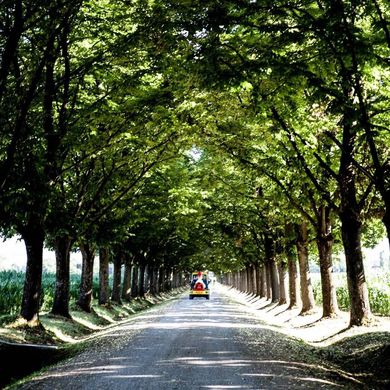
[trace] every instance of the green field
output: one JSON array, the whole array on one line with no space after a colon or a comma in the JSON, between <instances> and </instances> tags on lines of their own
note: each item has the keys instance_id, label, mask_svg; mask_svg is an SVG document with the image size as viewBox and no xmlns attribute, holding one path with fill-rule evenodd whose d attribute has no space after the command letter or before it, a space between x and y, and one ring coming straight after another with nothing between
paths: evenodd
<instances>
[{"instance_id":1,"label":"green field","mask_svg":"<svg viewBox=\"0 0 390 390\"><path fill-rule=\"evenodd\" d=\"M25 275L24 272L18 271L0 271L0 316L11 316L19 314L21 307L23 292L23 287ZM44 273L42 279L42 288L41 311L50 311L53 302L55 289L55 273ZM77 301L79 293L80 275L74 274L70 276L70 301ZM97 297L98 287L98 278L94 277L93 292L94 297Z\"/></svg>"}]
</instances>

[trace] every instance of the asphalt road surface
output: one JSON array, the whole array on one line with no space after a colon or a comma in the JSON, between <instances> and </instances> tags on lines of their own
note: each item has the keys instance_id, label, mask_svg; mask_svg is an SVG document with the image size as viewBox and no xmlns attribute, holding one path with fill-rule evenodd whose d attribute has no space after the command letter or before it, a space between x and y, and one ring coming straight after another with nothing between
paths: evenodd
<instances>
[{"instance_id":1,"label":"asphalt road surface","mask_svg":"<svg viewBox=\"0 0 390 390\"><path fill-rule=\"evenodd\" d=\"M189 300L186 294L180 295L177 299L156 307L113 329L97 340L90 349L52 368L20 387L24 389L151 389L279 389L360 388L359 384L335 369L307 358L307 347L269 328L257 319L247 307L231 300L224 292L224 288L216 286L211 292L211 300L199 299Z\"/></svg>"}]
</instances>

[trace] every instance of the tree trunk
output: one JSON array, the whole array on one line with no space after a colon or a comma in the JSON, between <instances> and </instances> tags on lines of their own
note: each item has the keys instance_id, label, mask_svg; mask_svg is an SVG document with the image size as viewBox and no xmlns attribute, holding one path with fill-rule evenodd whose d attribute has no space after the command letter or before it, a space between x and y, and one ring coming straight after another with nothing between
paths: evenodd
<instances>
[{"instance_id":1,"label":"tree trunk","mask_svg":"<svg viewBox=\"0 0 390 390\"><path fill-rule=\"evenodd\" d=\"M154 280L153 282L155 286L155 294L159 294L160 290L158 289L160 288L159 281L159 269L156 265L154 268Z\"/></svg>"},{"instance_id":2,"label":"tree trunk","mask_svg":"<svg viewBox=\"0 0 390 390\"><path fill-rule=\"evenodd\" d=\"M307 245L308 243L308 238L307 223L303 222L298 226L297 239L296 244L297 248L299 263L301 293L302 306L300 315L308 313L314 309L315 305L314 297L309 268L308 251Z\"/></svg>"},{"instance_id":3,"label":"tree trunk","mask_svg":"<svg viewBox=\"0 0 390 390\"><path fill-rule=\"evenodd\" d=\"M245 269L240 271L241 279L241 286L240 290L244 292L246 291L246 271Z\"/></svg>"},{"instance_id":4,"label":"tree trunk","mask_svg":"<svg viewBox=\"0 0 390 390\"><path fill-rule=\"evenodd\" d=\"M272 287L271 276L272 272L271 268L271 264L266 260L265 265L265 276L266 294L266 298L267 300L271 300L272 298Z\"/></svg>"},{"instance_id":5,"label":"tree trunk","mask_svg":"<svg viewBox=\"0 0 390 390\"><path fill-rule=\"evenodd\" d=\"M288 309L295 308L300 303L299 296L299 281L297 269L297 261L296 254L294 249L296 241L296 233L294 229L294 225L290 223L285 225L285 236L286 240L285 245L285 251L287 259L288 272L289 278L289 305Z\"/></svg>"},{"instance_id":6,"label":"tree trunk","mask_svg":"<svg viewBox=\"0 0 390 390\"><path fill-rule=\"evenodd\" d=\"M276 260L275 246L273 237L270 233L266 233L264 239L264 246L266 258L267 270L267 280L269 285L267 289L267 299L271 298L273 302L278 302L280 297L279 294L279 284ZM269 294L269 287L271 290L271 294Z\"/></svg>"},{"instance_id":7,"label":"tree trunk","mask_svg":"<svg viewBox=\"0 0 390 390\"><path fill-rule=\"evenodd\" d=\"M24 286L21 312L21 316L28 321L34 323L39 324L39 313L41 297L42 278L43 258L43 245L45 234L43 228L38 225L32 224L31 226L27 226L22 234L22 237L25 243L27 258L26 272Z\"/></svg>"},{"instance_id":8,"label":"tree trunk","mask_svg":"<svg viewBox=\"0 0 390 390\"><path fill-rule=\"evenodd\" d=\"M279 279L277 266L276 261L277 260L273 259L270 264L271 266L271 280L272 298L272 302L279 302L280 296L279 283Z\"/></svg>"},{"instance_id":9,"label":"tree trunk","mask_svg":"<svg viewBox=\"0 0 390 390\"><path fill-rule=\"evenodd\" d=\"M385 202L386 206L385 212L383 217L382 220L382 221L385 226L388 240L389 247L390 249L390 199L386 199L389 198L390 198L390 192L389 190L386 194Z\"/></svg>"},{"instance_id":10,"label":"tree trunk","mask_svg":"<svg viewBox=\"0 0 390 390\"><path fill-rule=\"evenodd\" d=\"M123 254L119 251L115 251L113 258L113 264L114 268L113 273L113 286L111 298L112 301L117 303L119 304L123 303L121 302L122 276L122 266Z\"/></svg>"},{"instance_id":11,"label":"tree trunk","mask_svg":"<svg viewBox=\"0 0 390 390\"><path fill-rule=\"evenodd\" d=\"M252 263L251 268L251 278L252 292L255 296L257 292L256 274L256 268Z\"/></svg>"},{"instance_id":12,"label":"tree trunk","mask_svg":"<svg viewBox=\"0 0 390 390\"><path fill-rule=\"evenodd\" d=\"M150 265L149 268L150 287L150 289L149 290L151 295L155 295L156 293L156 268L154 265Z\"/></svg>"},{"instance_id":13,"label":"tree trunk","mask_svg":"<svg viewBox=\"0 0 390 390\"><path fill-rule=\"evenodd\" d=\"M346 213L342 213L341 217L342 225L342 236L346 259L347 280L350 299L351 312L350 313L350 326L356 326L364 325L372 321L372 316L369 301L367 284L365 278L363 259L361 248L361 224L356 215Z\"/></svg>"},{"instance_id":14,"label":"tree trunk","mask_svg":"<svg viewBox=\"0 0 390 390\"><path fill-rule=\"evenodd\" d=\"M109 250L103 247L99 249L99 296L98 301L99 305L107 305L109 302Z\"/></svg>"},{"instance_id":15,"label":"tree trunk","mask_svg":"<svg viewBox=\"0 0 390 390\"><path fill-rule=\"evenodd\" d=\"M246 268L246 272L247 288L247 292L250 294L252 294L252 278L251 265L248 265Z\"/></svg>"},{"instance_id":16,"label":"tree trunk","mask_svg":"<svg viewBox=\"0 0 390 390\"><path fill-rule=\"evenodd\" d=\"M255 295L256 295L256 272L255 268L253 264L252 263L250 268L251 286L251 293Z\"/></svg>"},{"instance_id":17,"label":"tree trunk","mask_svg":"<svg viewBox=\"0 0 390 390\"><path fill-rule=\"evenodd\" d=\"M139 267L139 295L140 297L144 297L145 295L145 270L146 266L142 261Z\"/></svg>"},{"instance_id":18,"label":"tree trunk","mask_svg":"<svg viewBox=\"0 0 390 390\"><path fill-rule=\"evenodd\" d=\"M171 291L171 283L172 269L170 266L168 269L167 267L164 273L165 277L164 279L165 291Z\"/></svg>"},{"instance_id":19,"label":"tree trunk","mask_svg":"<svg viewBox=\"0 0 390 390\"><path fill-rule=\"evenodd\" d=\"M56 268L56 281L54 298L51 313L55 315L59 315L64 317L71 318L69 311L70 263L70 251L72 244L72 239L68 236L56 237L54 245L55 246Z\"/></svg>"},{"instance_id":20,"label":"tree trunk","mask_svg":"<svg viewBox=\"0 0 390 390\"><path fill-rule=\"evenodd\" d=\"M288 263L289 285L289 295L290 297L288 310L296 307L299 303L299 281L297 269L297 262L295 257L292 252L289 251L287 254L288 258Z\"/></svg>"},{"instance_id":21,"label":"tree trunk","mask_svg":"<svg viewBox=\"0 0 390 390\"><path fill-rule=\"evenodd\" d=\"M331 231L330 211L328 207L321 206L319 210L319 218L317 232L317 245L319 253L320 268L321 276L323 317L336 317L338 312L338 307L336 293L336 289L333 280L332 267L333 269L332 258L333 237Z\"/></svg>"},{"instance_id":22,"label":"tree trunk","mask_svg":"<svg viewBox=\"0 0 390 390\"><path fill-rule=\"evenodd\" d=\"M280 305L285 304L287 303L286 288L286 272L287 264L284 262L280 262L278 265L279 285L279 289L280 293L279 302Z\"/></svg>"},{"instance_id":23,"label":"tree trunk","mask_svg":"<svg viewBox=\"0 0 390 390\"><path fill-rule=\"evenodd\" d=\"M356 136L356 132L352 125L354 113L350 106L346 104L344 108L342 151L340 162L339 177L339 186L341 203L339 213L342 225L341 227L342 237L346 259L347 280L351 306L350 319L350 326L358 325L362 325L370 321L372 316L368 296L368 290L365 278L362 252L361 245L361 206L358 204L356 194L356 173L352 158L354 154ZM345 89L344 93L346 102L349 102L351 89Z\"/></svg>"},{"instance_id":24,"label":"tree trunk","mask_svg":"<svg viewBox=\"0 0 390 390\"><path fill-rule=\"evenodd\" d=\"M262 298L267 298L267 276L266 267L264 263L261 267L260 282L260 287L261 291L260 296Z\"/></svg>"},{"instance_id":25,"label":"tree trunk","mask_svg":"<svg viewBox=\"0 0 390 390\"><path fill-rule=\"evenodd\" d=\"M262 271L259 264L256 264L255 267L256 289L256 295L260 297L261 297L261 273Z\"/></svg>"},{"instance_id":26,"label":"tree trunk","mask_svg":"<svg viewBox=\"0 0 390 390\"><path fill-rule=\"evenodd\" d=\"M139 274L138 270L139 270L138 264L134 264L132 267L132 274L131 293L131 297L133 297L134 298L139 296L139 286L138 282L139 278Z\"/></svg>"},{"instance_id":27,"label":"tree trunk","mask_svg":"<svg viewBox=\"0 0 390 390\"><path fill-rule=\"evenodd\" d=\"M180 278L178 270L175 267L173 270L173 275L172 288L175 289L179 286L179 278Z\"/></svg>"},{"instance_id":28,"label":"tree trunk","mask_svg":"<svg viewBox=\"0 0 390 390\"><path fill-rule=\"evenodd\" d=\"M160 267L159 270L158 280L159 292L165 292L164 287L164 267Z\"/></svg>"},{"instance_id":29,"label":"tree trunk","mask_svg":"<svg viewBox=\"0 0 390 390\"><path fill-rule=\"evenodd\" d=\"M144 288L145 294L151 293L150 292L150 265L146 263L145 268L144 284Z\"/></svg>"},{"instance_id":30,"label":"tree trunk","mask_svg":"<svg viewBox=\"0 0 390 390\"><path fill-rule=\"evenodd\" d=\"M368 295L368 290L365 278L362 252L361 245L361 211L363 205L358 203L357 197L356 180L356 169L353 160L357 146L357 132L355 124L356 118L355 102L351 99L355 99L356 95L360 98L359 87L359 72L355 63L353 68L348 68L348 72L346 71L342 72L341 76L343 99L341 107L343 116L342 119L342 134L341 153L338 182L339 182L340 202L339 213L341 221L341 227L342 237L346 259L347 280L351 306L350 317L350 326L359 325L363 325L371 321L372 314L371 313ZM349 51L354 52L355 48L353 44L353 39L349 36L344 38L345 45ZM343 19L343 23L346 23L347 18ZM346 33L351 30L345 29Z\"/></svg>"},{"instance_id":31,"label":"tree trunk","mask_svg":"<svg viewBox=\"0 0 390 390\"><path fill-rule=\"evenodd\" d=\"M122 295L122 299L128 302L132 301L131 300L131 279L132 263L131 259L129 255L125 255L125 267L123 279Z\"/></svg>"},{"instance_id":32,"label":"tree trunk","mask_svg":"<svg viewBox=\"0 0 390 390\"><path fill-rule=\"evenodd\" d=\"M81 309L87 312L91 312L92 299L93 295L93 269L95 253L95 249L93 245L84 242L79 245L82 256L82 269L80 289L79 298L77 304Z\"/></svg>"}]
</instances>

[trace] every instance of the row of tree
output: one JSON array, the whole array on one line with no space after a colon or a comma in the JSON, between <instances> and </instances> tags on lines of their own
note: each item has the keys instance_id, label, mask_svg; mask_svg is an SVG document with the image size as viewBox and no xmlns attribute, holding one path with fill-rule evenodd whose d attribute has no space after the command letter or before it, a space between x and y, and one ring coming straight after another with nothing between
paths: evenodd
<instances>
[{"instance_id":1,"label":"row of tree","mask_svg":"<svg viewBox=\"0 0 390 390\"><path fill-rule=\"evenodd\" d=\"M92 264L96 251L113 253L113 260L140 266L181 272L206 267L218 272L236 271L250 264L265 264L271 279L272 300L277 296L277 265L294 264L292 248L296 245L301 275L301 288L305 288L308 246L313 239L318 248L325 316L337 313L332 276L332 249L339 236L346 256L349 295L351 299L351 325L362 324L371 318L361 249L362 233L373 232L379 238L381 218L389 237L390 207L388 105L390 95L388 69L390 46L387 4L381 0L249 1L141 1L134 3L116 0L33 1L5 0L0 11L0 223L3 236L20 235L26 244L27 254L26 280L21 315L29 321L38 319L42 269L42 251L44 244L56 250L57 282L53 313L69 316L69 250L79 248L83 255L83 273L79 303L86 311L90 309ZM106 278L101 276L102 287L107 285Z\"/></svg>"},{"instance_id":2,"label":"row of tree","mask_svg":"<svg viewBox=\"0 0 390 390\"><path fill-rule=\"evenodd\" d=\"M303 221L299 234L304 235L306 223L313 226L319 252L323 293L331 315L334 295L328 291L332 286L332 226L339 223L346 260L348 286L351 303L351 325L366 323L371 316L364 270L361 240L363 229L375 218L381 218L389 238L389 157L388 106L389 102L388 55L390 50L388 25L389 11L387 4L381 1L281 1L248 2L228 1L185 5L175 14L172 9L179 6L176 1L156 8L172 19L171 35L183 46L185 40L188 56L195 68L203 70L196 75L206 90L200 100L198 91L192 90L187 112L189 123L195 123L206 140L240 162L247 172L253 172L253 184L263 202L259 209L259 217L263 220L262 239L265 253L269 236L274 243L289 223L294 221L291 205L295 208ZM273 212L277 208L283 213L285 221L275 225ZM290 212L279 207L282 196L288 200ZM278 199L268 200L278 192ZM166 19L162 20L166 30Z\"/></svg>"},{"instance_id":3,"label":"row of tree","mask_svg":"<svg viewBox=\"0 0 390 390\"><path fill-rule=\"evenodd\" d=\"M79 304L88 309L91 283L90 275L97 248L125 246L131 234L129 226L137 230L137 222L142 222L145 216L135 211L141 194L146 197L150 196L144 189L145 179L154 167L175 157L178 151L176 126L169 114L173 103L164 78L150 66L150 61L142 47L142 35L132 20L132 14L135 10L120 2L59 0L54 2L9 0L2 3L0 14L1 35L0 98L1 137L0 148L0 212L1 228L4 236L20 235L26 244L27 256L26 276L21 314L27 321L38 320L42 271L42 250L45 243L55 250L57 262L57 280L53 313L69 316L69 251L76 246L83 253L83 274ZM153 245L159 247L157 243L143 244L152 237L145 235L137 240L145 246L131 249L131 256L145 256Z\"/></svg>"}]
</instances>

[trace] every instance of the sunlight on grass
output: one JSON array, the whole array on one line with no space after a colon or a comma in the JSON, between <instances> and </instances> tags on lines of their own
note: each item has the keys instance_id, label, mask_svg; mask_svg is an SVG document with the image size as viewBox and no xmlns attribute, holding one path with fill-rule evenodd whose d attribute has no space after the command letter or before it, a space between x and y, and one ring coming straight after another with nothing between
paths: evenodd
<instances>
[{"instance_id":1,"label":"sunlight on grass","mask_svg":"<svg viewBox=\"0 0 390 390\"><path fill-rule=\"evenodd\" d=\"M106 310L101 310L103 309L99 307L95 307L94 309L99 316L104 319L108 322L110 323L114 323L117 322L113 319L112 315L109 314L108 315Z\"/></svg>"},{"instance_id":2,"label":"sunlight on grass","mask_svg":"<svg viewBox=\"0 0 390 390\"><path fill-rule=\"evenodd\" d=\"M305 381L321 383L339 387L343 387L345 386L326 380L317 378L305 377L294 376L284 375L275 375L274 373L270 374L262 373L256 373L252 374L242 374L242 376L253 377L268 377L272 378L279 377L277 378L290 379L294 381L294 382L299 381Z\"/></svg>"},{"instance_id":3,"label":"sunlight on grass","mask_svg":"<svg viewBox=\"0 0 390 390\"><path fill-rule=\"evenodd\" d=\"M104 328L101 326L99 326L93 323L89 320L85 319L81 317L76 317L78 316L73 315L74 320L78 322L87 328L93 330L100 330Z\"/></svg>"},{"instance_id":4,"label":"sunlight on grass","mask_svg":"<svg viewBox=\"0 0 390 390\"><path fill-rule=\"evenodd\" d=\"M17 329L11 329L1 328L0 331L0 338L3 338L1 339L15 342L24 342L25 340L23 333L20 331L15 330Z\"/></svg>"},{"instance_id":5,"label":"sunlight on grass","mask_svg":"<svg viewBox=\"0 0 390 390\"><path fill-rule=\"evenodd\" d=\"M47 329L51 330L59 340L63 341L67 343L73 344L79 341L70 336L64 333L59 328L47 326Z\"/></svg>"},{"instance_id":6,"label":"sunlight on grass","mask_svg":"<svg viewBox=\"0 0 390 390\"><path fill-rule=\"evenodd\" d=\"M49 378L58 378L74 376L79 376L80 374L84 375L88 375L105 374L115 374L119 370L124 368L124 366L116 365L112 365L108 366L84 367L76 369L63 372L49 372L40 376L39 380Z\"/></svg>"}]
</instances>

